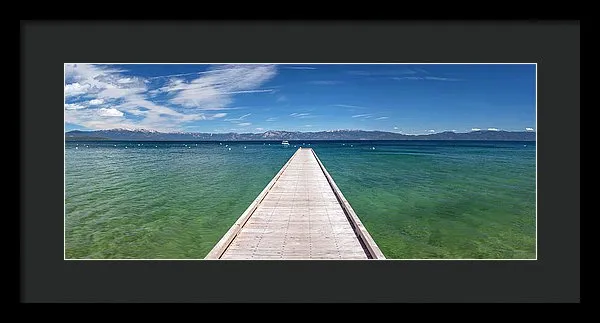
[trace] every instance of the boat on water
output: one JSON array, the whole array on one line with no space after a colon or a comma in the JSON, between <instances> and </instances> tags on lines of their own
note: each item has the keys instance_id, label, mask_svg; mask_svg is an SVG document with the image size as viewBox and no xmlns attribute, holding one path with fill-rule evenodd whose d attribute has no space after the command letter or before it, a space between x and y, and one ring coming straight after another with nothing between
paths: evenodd
<instances>
[{"instance_id":1,"label":"boat on water","mask_svg":"<svg viewBox=\"0 0 600 323\"><path fill-rule=\"evenodd\" d=\"M284 140L284 142L283 140L281 144L284 145L289 146L289 142L286 140Z\"/></svg>"}]
</instances>

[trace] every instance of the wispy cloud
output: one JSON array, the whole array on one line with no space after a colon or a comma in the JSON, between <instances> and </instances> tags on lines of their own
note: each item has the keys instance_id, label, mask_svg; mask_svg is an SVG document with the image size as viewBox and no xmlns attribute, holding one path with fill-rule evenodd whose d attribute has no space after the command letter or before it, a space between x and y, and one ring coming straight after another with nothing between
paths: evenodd
<instances>
[{"instance_id":1,"label":"wispy cloud","mask_svg":"<svg viewBox=\"0 0 600 323\"><path fill-rule=\"evenodd\" d=\"M351 116L353 118L369 118L373 115L369 114L360 114Z\"/></svg>"},{"instance_id":2,"label":"wispy cloud","mask_svg":"<svg viewBox=\"0 0 600 323\"><path fill-rule=\"evenodd\" d=\"M489 128L486 130L491 131L497 131L500 129L496 128Z\"/></svg>"},{"instance_id":3,"label":"wispy cloud","mask_svg":"<svg viewBox=\"0 0 600 323\"><path fill-rule=\"evenodd\" d=\"M296 118L302 118L300 119L314 117L309 113L291 113L289 116Z\"/></svg>"},{"instance_id":4,"label":"wispy cloud","mask_svg":"<svg viewBox=\"0 0 600 323\"><path fill-rule=\"evenodd\" d=\"M151 77L146 78L146 80L151 80L163 78L170 78L182 76L194 75L209 74L214 72L212 71L201 71L197 72L186 73L176 74L162 75Z\"/></svg>"},{"instance_id":5,"label":"wispy cloud","mask_svg":"<svg viewBox=\"0 0 600 323\"><path fill-rule=\"evenodd\" d=\"M314 70L318 69L316 67L302 66L289 66L283 65L282 68L285 69L305 70Z\"/></svg>"},{"instance_id":6,"label":"wispy cloud","mask_svg":"<svg viewBox=\"0 0 600 323\"><path fill-rule=\"evenodd\" d=\"M393 128L394 130L398 130L398 127L394 126Z\"/></svg>"},{"instance_id":7,"label":"wispy cloud","mask_svg":"<svg viewBox=\"0 0 600 323\"><path fill-rule=\"evenodd\" d=\"M275 117L269 117L271 118L267 118L265 121L269 122L273 122L277 120L277 118Z\"/></svg>"},{"instance_id":8,"label":"wispy cloud","mask_svg":"<svg viewBox=\"0 0 600 323\"><path fill-rule=\"evenodd\" d=\"M429 131L428 129L428 132L433 133L436 131L434 129L430 129Z\"/></svg>"},{"instance_id":9,"label":"wispy cloud","mask_svg":"<svg viewBox=\"0 0 600 323\"><path fill-rule=\"evenodd\" d=\"M334 104L333 106L339 107L350 108L363 109L367 109L367 107L353 105L343 104Z\"/></svg>"},{"instance_id":10,"label":"wispy cloud","mask_svg":"<svg viewBox=\"0 0 600 323\"><path fill-rule=\"evenodd\" d=\"M416 67L400 70L386 70L364 71L358 70L352 71L348 71L348 74L369 77L380 77L389 78L400 81L405 80L421 80L444 81L459 81L462 79L455 78L445 77L437 75L433 75L428 71L422 68Z\"/></svg>"},{"instance_id":11,"label":"wispy cloud","mask_svg":"<svg viewBox=\"0 0 600 323\"><path fill-rule=\"evenodd\" d=\"M255 130L260 131L264 131L265 129L261 127L257 127L256 129L255 127Z\"/></svg>"},{"instance_id":12,"label":"wispy cloud","mask_svg":"<svg viewBox=\"0 0 600 323\"><path fill-rule=\"evenodd\" d=\"M431 76L407 76L403 77L392 77L393 80L403 81L404 80L424 80L443 81L460 81L460 79L454 78L443 77Z\"/></svg>"},{"instance_id":13,"label":"wispy cloud","mask_svg":"<svg viewBox=\"0 0 600 323\"><path fill-rule=\"evenodd\" d=\"M216 110L227 107L232 101L232 95L237 94L271 92L273 89L260 89L259 87L276 75L277 69L275 65L220 65L211 68L211 73L202 75L188 82L182 80L178 80L158 90L165 92L175 94L170 100L170 102L183 107L204 110Z\"/></svg>"},{"instance_id":14,"label":"wispy cloud","mask_svg":"<svg viewBox=\"0 0 600 323\"><path fill-rule=\"evenodd\" d=\"M481 131L481 129L479 128L472 128L471 131Z\"/></svg>"},{"instance_id":15,"label":"wispy cloud","mask_svg":"<svg viewBox=\"0 0 600 323\"><path fill-rule=\"evenodd\" d=\"M431 76L425 76L425 79L428 80L446 81L459 81L462 79L454 78L445 77Z\"/></svg>"},{"instance_id":16,"label":"wispy cloud","mask_svg":"<svg viewBox=\"0 0 600 323\"><path fill-rule=\"evenodd\" d=\"M415 67L414 70L421 73L426 74L430 74L429 72L424 69L417 67Z\"/></svg>"},{"instance_id":17,"label":"wispy cloud","mask_svg":"<svg viewBox=\"0 0 600 323\"><path fill-rule=\"evenodd\" d=\"M210 114L204 111L237 109L230 106L234 95L252 93L270 92L270 89L261 89L260 86L273 77L277 70L276 65L214 65L207 72L197 73L184 73L188 75L197 74L197 78L188 81L174 77L182 74L159 76L168 80L161 88L149 89L150 79L160 77L145 78L123 74L125 70L104 65L90 64L65 64L65 121L93 129L114 127L147 128L162 131L178 130L187 123L202 120L212 120L225 117L225 113ZM158 102L151 101L150 97L161 93L168 94L165 101ZM110 106L102 109L93 108L98 105ZM133 120L128 114L136 116ZM83 102L81 97L88 101Z\"/></svg>"},{"instance_id":18,"label":"wispy cloud","mask_svg":"<svg viewBox=\"0 0 600 323\"><path fill-rule=\"evenodd\" d=\"M306 125L303 126L305 127L311 127L314 125L308 124Z\"/></svg>"},{"instance_id":19,"label":"wispy cloud","mask_svg":"<svg viewBox=\"0 0 600 323\"><path fill-rule=\"evenodd\" d=\"M382 120L387 119L390 117L384 116L380 117L374 119L376 120Z\"/></svg>"},{"instance_id":20,"label":"wispy cloud","mask_svg":"<svg viewBox=\"0 0 600 323\"><path fill-rule=\"evenodd\" d=\"M525 128L526 131L534 131L534 129L529 127Z\"/></svg>"},{"instance_id":21,"label":"wispy cloud","mask_svg":"<svg viewBox=\"0 0 600 323\"><path fill-rule=\"evenodd\" d=\"M227 113L217 113L212 115L211 115L206 118L214 119L226 117Z\"/></svg>"},{"instance_id":22,"label":"wispy cloud","mask_svg":"<svg viewBox=\"0 0 600 323\"><path fill-rule=\"evenodd\" d=\"M242 123L238 123L239 126L243 126L243 127L252 125L252 123L246 122Z\"/></svg>"},{"instance_id":23,"label":"wispy cloud","mask_svg":"<svg viewBox=\"0 0 600 323\"><path fill-rule=\"evenodd\" d=\"M313 81L309 81L308 83L310 84L317 85L332 85L341 84L342 82L343 81L327 80L317 80Z\"/></svg>"},{"instance_id":24,"label":"wispy cloud","mask_svg":"<svg viewBox=\"0 0 600 323\"><path fill-rule=\"evenodd\" d=\"M278 102L283 102L287 101L287 97L284 95L279 96L276 100Z\"/></svg>"},{"instance_id":25,"label":"wispy cloud","mask_svg":"<svg viewBox=\"0 0 600 323\"><path fill-rule=\"evenodd\" d=\"M383 70L375 71L357 70L353 70L346 72L351 75L366 76L395 76L399 75L416 74L417 72L413 70L409 69L404 69L400 70Z\"/></svg>"},{"instance_id":26,"label":"wispy cloud","mask_svg":"<svg viewBox=\"0 0 600 323\"><path fill-rule=\"evenodd\" d=\"M237 118L230 118L224 120L226 121L240 121L246 118L252 114L250 113L243 115Z\"/></svg>"}]
</instances>

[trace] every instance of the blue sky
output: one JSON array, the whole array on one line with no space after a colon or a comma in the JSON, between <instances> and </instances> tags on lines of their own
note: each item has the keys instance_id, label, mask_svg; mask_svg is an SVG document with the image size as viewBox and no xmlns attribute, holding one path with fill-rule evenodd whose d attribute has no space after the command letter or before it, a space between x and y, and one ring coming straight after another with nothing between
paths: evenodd
<instances>
[{"instance_id":1,"label":"blue sky","mask_svg":"<svg viewBox=\"0 0 600 323\"><path fill-rule=\"evenodd\" d=\"M466 132L479 129L483 130L534 131L536 120L536 73L534 64L256 64L65 64L65 115L66 131L120 128L176 132L261 132L269 130L304 131L317 131L343 129L378 130L411 134L421 134L447 131Z\"/></svg>"}]
</instances>

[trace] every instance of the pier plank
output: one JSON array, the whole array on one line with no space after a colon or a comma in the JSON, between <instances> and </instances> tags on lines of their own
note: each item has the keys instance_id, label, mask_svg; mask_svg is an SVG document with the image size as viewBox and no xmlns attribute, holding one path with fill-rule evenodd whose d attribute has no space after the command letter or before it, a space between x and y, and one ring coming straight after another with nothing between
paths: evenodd
<instances>
[{"instance_id":1,"label":"pier plank","mask_svg":"<svg viewBox=\"0 0 600 323\"><path fill-rule=\"evenodd\" d=\"M206 259L236 259L240 260L263 259L386 259L383 255L341 193L314 152L311 148L299 148L269 184L207 256Z\"/></svg>"}]
</instances>

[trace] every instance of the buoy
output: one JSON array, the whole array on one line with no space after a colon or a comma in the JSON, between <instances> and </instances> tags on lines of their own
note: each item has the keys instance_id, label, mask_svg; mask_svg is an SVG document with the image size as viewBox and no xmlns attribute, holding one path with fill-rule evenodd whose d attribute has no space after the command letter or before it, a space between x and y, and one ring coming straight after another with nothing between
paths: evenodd
<instances>
[{"instance_id":1,"label":"buoy","mask_svg":"<svg viewBox=\"0 0 600 323\"><path fill-rule=\"evenodd\" d=\"M228 148L229 152L231 149L232 148Z\"/></svg>"},{"instance_id":2,"label":"buoy","mask_svg":"<svg viewBox=\"0 0 600 323\"><path fill-rule=\"evenodd\" d=\"M75 149L78 149L78 147L75 147Z\"/></svg>"},{"instance_id":3,"label":"buoy","mask_svg":"<svg viewBox=\"0 0 600 323\"><path fill-rule=\"evenodd\" d=\"M244 146L244 149L246 149L246 146Z\"/></svg>"},{"instance_id":4,"label":"buoy","mask_svg":"<svg viewBox=\"0 0 600 323\"><path fill-rule=\"evenodd\" d=\"M116 147L116 144L113 146Z\"/></svg>"}]
</instances>

